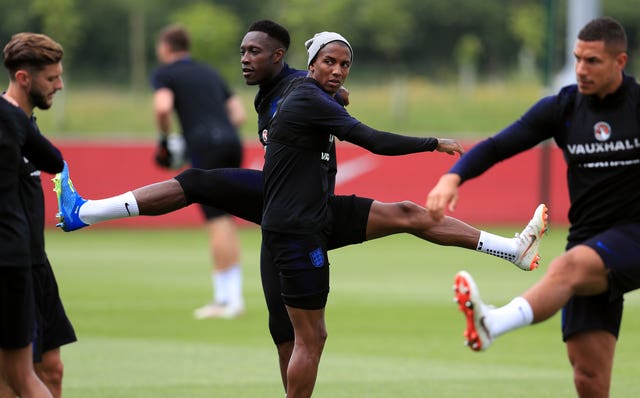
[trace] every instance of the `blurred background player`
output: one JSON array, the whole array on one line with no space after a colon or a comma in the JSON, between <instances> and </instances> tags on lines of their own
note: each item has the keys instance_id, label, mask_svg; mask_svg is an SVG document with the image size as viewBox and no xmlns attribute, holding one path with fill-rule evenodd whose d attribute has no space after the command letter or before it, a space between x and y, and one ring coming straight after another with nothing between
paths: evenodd
<instances>
[{"instance_id":1,"label":"blurred background player","mask_svg":"<svg viewBox=\"0 0 640 398\"><path fill-rule=\"evenodd\" d=\"M496 337L513 330L546 320L562 309L562 335L573 370L575 387L580 397L608 397L615 350L622 319L624 294L640 287L640 160L640 87L634 78L623 73L627 62L627 38L623 27L611 17L593 19L583 27L573 48L577 84L566 86L557 94L541 99L518 120L496 135L478 144L443 176L429 194L427 204L435 217L441 217L446 208L453 209L457 201L457 187L463 182L481 174L495 164L552 137L562 150L567 164L567 176L570 200L569 219L571 223L565 252L553 260L543 278L524 293L503 307L491 308L482 303L476 284L467 272L460 272L455 279L455 294L460 307L467 319L466 339L471 348L478 351L488 348Z\"/></svg>"},{"instance_id":2,"label":"blurred background player","mask_svg":"<svg viewBox=\"0 0 640 398\"><path fill-rule=\"evenodd\" d=\"M34 330L30 336L33 349L29 350L38 376L45 384L52 396L62 397L63 366L60 355L60 346L76 341L75 333L66 314L59 295L57 283L45 251L44 238L44 201L39 169L55 174L63 168L63 160L59 151L40 134L33 115L33 108L50 109L55 93L63 88L62 77L62 64L63 50L60 45L45 35L29 33L20 33L13 36L3 50L3 61L10 78L9 86L3 97L16 105L27 124L28 130L20 162L19 191L26 215L29 231L30 270L35 307ZM3 385L2 396L36 396L16 387L8 378L8 385ZM18 309L27 311L20 303L11 303ZM15 326L7 327L3 324L0 329L11 330ZM50 396L39 393L37 396ZM5 375L7 369L3 367Z\"/></svg>"},{"instance_id":3,"label":"blurred background player","mask_svg":"<svg viewBox=\"0 0 640 398\"><path fill-rule=\"evenodd\" d=\"M190 40L187 30L181 26L171 25L162 30L157 41L156 50L157 58L162 65L156 69L152 76L155 118L161 136L159 152L156 159L161 166L168 167L180 166L181 161L174 158L180 155L169 148L168 136L171 131L171 112L176 111L186 146L186 151L192 167L204 169L240 167L242 160L242 145L237 130L245 121L246 115L240 99L230 91L226 84L214 69L192 60L190 53ZM194 311L194 316L198 319L217 317L233 318L244 313L244 303L242 295L242 275L240 261L240 245L234 220L229 214L210 206L201 206L203 213L207 221L213 262L212 282L213 288L213 301Z\"/></svg>"}]
</instances>

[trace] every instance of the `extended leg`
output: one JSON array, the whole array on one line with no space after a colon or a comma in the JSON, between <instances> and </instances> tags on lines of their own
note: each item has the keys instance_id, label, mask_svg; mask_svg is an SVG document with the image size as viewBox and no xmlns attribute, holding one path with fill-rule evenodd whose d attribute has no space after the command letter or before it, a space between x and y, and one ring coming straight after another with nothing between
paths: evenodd
<instances>
[{"instance_id":1,"label":"extended leg","mask_svg":"<svg viewBox=\"0 0 640 398\"><path fill-rule=\"evenodd\" d=\"M410 233L420 238L439 245L454 246L476 250L508 260L524 270L531 270L536 268L539 260L538 249L541 238L547 228L547 210L545 205L538 206L533 217L522 233L517 234L515 238L504 238L475 228L457 219L450 217L446 217L441 221L435 221L428 210L410 201L391 203L385 203L374 201L370 209L366 232L367 240L374 239L402 232Z\"/></svg>"},{"instance_id":2,"label":"extended leg","mask_svg":"<svg viewBox=\"0 0 640 398\"><path fill-rule=\"evenodd\" d=\"M608 287L607 271L601 258L592 248L584 245L578 245L552 261L544 277L523 294L502 307L491 309L482 302L476 285L470 275L464 271L457 274L454 286L456 299L467 320L465 338L473 350L484 350L491 344L493 339L503 334L528 325L545 321L561 309L573 295L586 296L596 295L606 291Z\"/></svg>"},{"instance_id":3,"label":"extended leg","mask_svg":"<svg viewBox=\"0 0 640 398\"><path fill-rule=\"evenodd\" d=\"M155 183L150 185L135 189L132 192L137 204L139 215L152 216L163 215L185 207L188 205L183 189L176 179L171 179L161 182Z\"/></svg>"},{"instance_id":4,"label":"extended leg","mask_svg":"<svg viewBox=\"0 0 640 398\"><path fill-rule=\"evenodd\" d=\"M389 203L374 201L370 210L366 234L368 240L374 239L398 233L409 233L436 244L450 246L458 246L470 249L475 249L480 236L480 231L452 217L445 217L443 222L435 222L426 209L412 202L408 201Z\"/></svg>"},{"instance_id":5,"label":"extended leg","mask_svg":"<svg viewBox=\"0 0 640 398\"><path fill-rule=\"evenodd\" d=\"M237 217L259 224L262 216L262 172L257 170L243 169L214 169L210 170L188 169L172 179L142 187L117 196L98 200L86 200L77 193L70 178L66 162L63 171L54 178L54 189L58 195L59 221L58 226L67 232L76 230L95 223L141 215L154 216L166 214L194 203L215 207Z\"/></svg>"}]
</instances>

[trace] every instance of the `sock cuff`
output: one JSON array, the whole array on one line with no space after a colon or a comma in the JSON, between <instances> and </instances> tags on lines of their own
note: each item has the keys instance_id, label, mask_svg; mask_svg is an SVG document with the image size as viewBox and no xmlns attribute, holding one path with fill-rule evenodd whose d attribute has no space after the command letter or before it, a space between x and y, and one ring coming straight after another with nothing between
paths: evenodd
<instances>
[{"instance_id":1,"label":"sock cuff","mask_svg":"<svg viewBox=\"0 0 640 398\"><path fill-rule=\"evenodd\" d=\"M531 324L533 321L533 311L531 306L527 300L523 296L518 296L511 301L511 304L517 307L522 317L523 321L527 324Z\"/></svg>"}]
</instances>

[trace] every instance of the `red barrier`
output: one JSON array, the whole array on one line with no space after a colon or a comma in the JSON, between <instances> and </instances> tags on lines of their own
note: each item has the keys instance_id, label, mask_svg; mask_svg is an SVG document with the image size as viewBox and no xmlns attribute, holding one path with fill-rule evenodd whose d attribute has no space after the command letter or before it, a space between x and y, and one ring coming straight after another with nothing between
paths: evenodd
<instances>
[{"instance_id":1,"label":"red barrier","mask_svg":"<svg viewBox=\"0 0 640 398\"><path fill-rule=\"evenodd\" d=\"M394 157L377 156L351 144L340 142L338 146L338 172L336 194L355 194L383 201L410 200L423 205L427 194L440 176L450 168L457 158L438 153L428 153ZM122 193L144 185L171 178L175 173L158 168L152 160L155 143L148 141L119 141L99 142L57 141L69 165L72 179L77 190L84 198L97 199ZM540 199L540 173L541 151L538 147L495 166L485 174L464 184L460 189L460 198L457 209L452 215L467 222L475 224L506 224L527 222ZM547 183L550 189L549 205L551 222L567 223L568 200L565 172L566 168L560 150L553 146L551 160L551 177ZM197 205L160 217L140 217L100 224L100 226L153 227L175 227L201 225L202 219ZM43 174L42 178L45 191L47 226L54 226L57 207L49 175ZM243 167L258 169L262 167L264 150L257 144L247 144L245 148L245 161Z\"/></svg>"}]
</instances>

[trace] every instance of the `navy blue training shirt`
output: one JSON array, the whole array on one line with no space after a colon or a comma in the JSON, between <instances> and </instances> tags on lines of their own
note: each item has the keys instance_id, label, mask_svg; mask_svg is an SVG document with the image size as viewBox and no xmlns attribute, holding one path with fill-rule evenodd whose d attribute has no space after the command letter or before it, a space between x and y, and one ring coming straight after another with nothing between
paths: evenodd
<instances>
[{"instance_id":1,"label":"navy blue training shirt","mask_svg":"<svg viewBox=\"0 0 640 398\"><path fill-rule=\"evenodd\" d=\"M371 129L352 117L336 99L321 89L313 78L295 79L285 92L271 124L266 141L265 164L263 170L265 189L262 229L276 232L304 234L322 230L328 221L327 204L330 191L326 175L334 145L334 137L354 143L375 153L390 155L397 155L434 150L438 144L437 138L406 137Z\"/></svg>"},{"instance_id":2,"label":"navy blue training shirt","mask_svg":"<svg viewBox=\"0 0 640 398\"><path fill-rule=\"evenodd\" d=\"M26 134L28 126L28 119L22 110L11 104L6 100L0 97L0 266L16 266L27 267L31 266L31 262L29 246L30 237L29 232L29 227L20 193L20 168L23 161L21 151L21 147L26 140Z\"/></svg>"},{"instance_id":3,"label":"navy blue training shirt","mask_svg":"<svg viewBox=\"0 0 640 398\"><path fill-rule=\"evenodd\" d=\"M240 141L237 132L227 115L226 102L233 95L226 84L216 71L206 65L196 62L189 58L184 58L157 68L153 74L151 80L154 91L165 87L174 93L174 106L186 141L190 151L231 142L236 144Z\"/></svg>"},{"instance_id":4,"label":"navy blue training shirt","mask_svg":"<svg viewBox=\"0 0 640 398\"><path fill-rule=\"evenodd\" d=\"M40 169L52 175L62 171L63 166L63 159L59 150L48 140L42 135L36 123L35 117L31 117L31 124L22 153L24 157L20 173L20 190L27 214L27 218L30 226L31 258L33 266L40 266L47 263L47 258L45 250L44 228L45 224L45 208L44 197L40 174Z\"/></svg>"},{"instance_id":5,"label":"navy blue training shirt","mask_svg":"<svg viewBox=\"0 0 640 398\"><path fill-rule=\"evenodd\" d=\"M261 144L266 145L266 138L271 120L275 113L278 105L282 98L284 92L293 80L306 77L308 72L303 70L298 70L290 67L285 63L283 68L279 74L272 80L265 84L260 86L259 90L254 100L254 106L258 116L258 134ZM335 187L335 182L337 170L337 159L335 151L335 146L333 146L330 153L330 158L327 177L328 181L329 191L333 194ZM343 104L342 99L338 97L337 99L339 103Z\"/></svg>"},{"instance_id":6,"label":"navy blue training shirt","mask_svg":"<svg viewBox=\"0 0 640 398\"><path fill-rule=\"evenodd\" d=\"M463 181L479 175L496 163L528 149L549 138L553 138L563 152L567 167L567 177L571 206L569 212L570 227L569 242L581 242L597 233L616 225L640 221L640 87L633 77L625 75L621 86L616 92L601 99L595 96L585 96L579 93L576 85L567 86L556 95L543 98L518 120L496 135L478 144L458 161L450 171L460 175Z\"/></svg>"}]
</instances>

